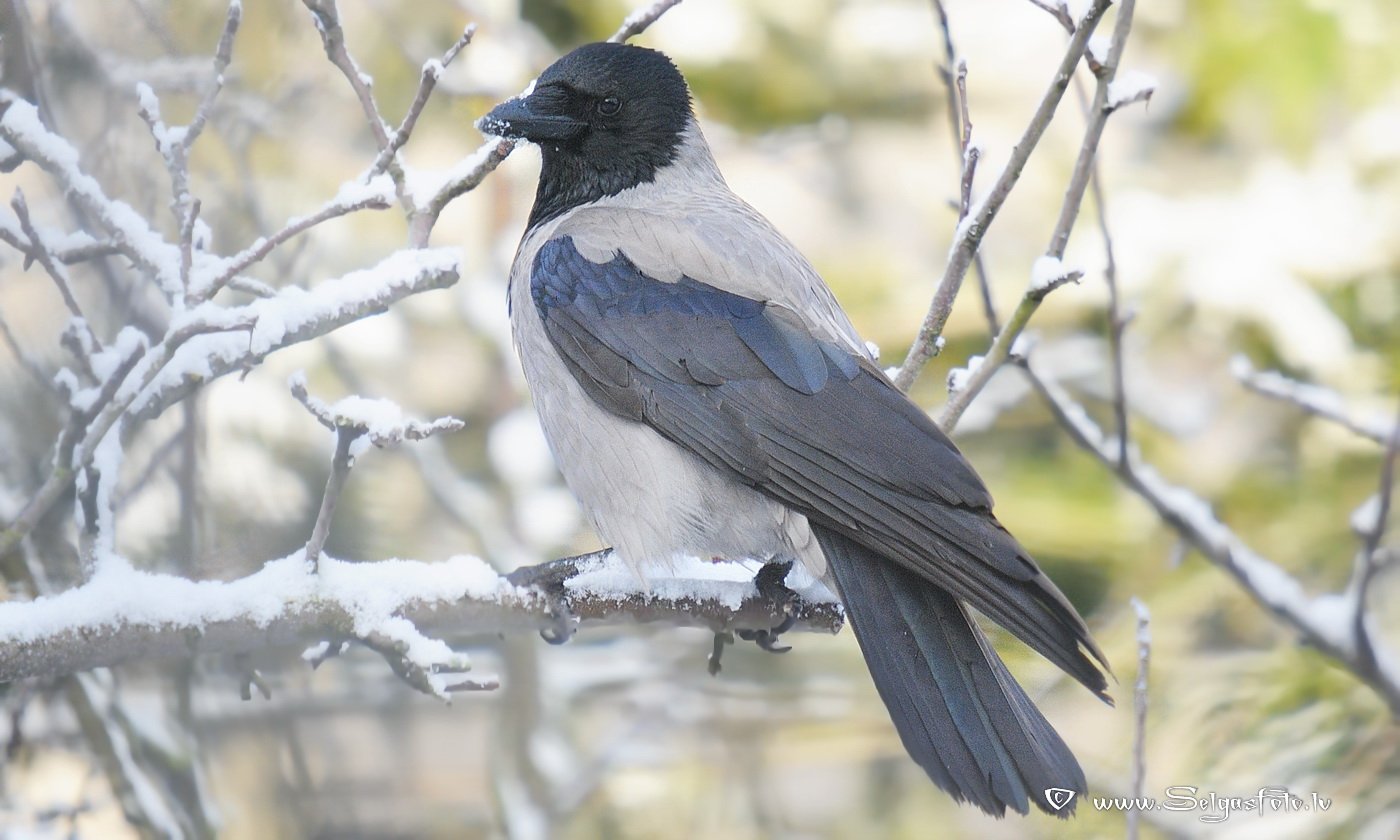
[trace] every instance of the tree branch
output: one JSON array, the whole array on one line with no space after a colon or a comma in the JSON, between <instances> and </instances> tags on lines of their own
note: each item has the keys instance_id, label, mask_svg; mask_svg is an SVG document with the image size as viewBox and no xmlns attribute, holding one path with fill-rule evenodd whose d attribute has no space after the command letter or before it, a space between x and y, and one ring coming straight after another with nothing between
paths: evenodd
<instances>
[{"instance_id":1,"label":"tree branch","mask_svg":"<svg viewBox=\"0 0 1400 840\"><path fill-rule=\"evenodd\" d=\"M1090 181L1100 141L1109 115L1113 112L1112 97L1114 80L1131 28L1136 0L1123 0L1119 9L1106 63L1101 67L1083 138L1046 254L1037 261L1029 287L1010 319L993 341L982 362L958 391L952 394L939 419L939 425L949 433L973 399L1012 354L1015 344L1031 317L1049 292L1066 282L1077 281L1075 270L1065 267L1062 262L1070 235L1081 211L1082 201ZM1074 36L1084 33L1082 24Z\"/></svg>"},{"instance_id":2,"label":"tree branch","mask_svg":"<svg viewBox=\"0 0 1400 840\"><path fill-rule=\"evenodd\" d=\"M1247 388L1260 395L1291 404L1307 413L1336 423L1358 435L1365 437L1385 446L1396 428L1381 415L1359 416L1348 409L1344 401L1335 391L1316 385L1299 382L1275 371L1256 371L1246 356L1236 356L1231 363L1232 374Z\"/></svg>"},{"instance_id":3,"label":"tree branch","mask_svg":"<svg viewBox=\"0 0 1400 840\"><path fill-rule=\"evenodd\" d=\"M178 576L141 572L128 567L110 570L81 586L36 601L0 603L0 683L154 659L214 653L236 654L334 639L365 637L386 620L403 619L419 629L454 635L536 632L555 627L550 594L543 586L517 586L477 558L457 557L436 564L402 559L353 564L322 557L319 572L310 571L301 552L266 564L260 572L232 581L192 581ZM844 621L840 605L811 594L781 606L759 596L749 566L698 562L681 568L677 576L643 586L610 551L533 567L540 579L563 580L562 602L583 627L656 623L720 630L768 630L792 614L800 631L837 632ZM556 574L558 564L567 564L566 575Z\"/></svg>"},{"instance_id":4,"label":"tree branch","mask_svg":"<svg viewBox=\"0 0 1400 840\"><path fill-rule=\"evenodd\" d=\"M1330 594L1310 598L1296 579L1272 561L1255 552L1212 512L1209 505L1189 490L1169 483L1131 451L1127 462L1120 464L1117 449L1085 411L1054 381L1044 376L1030 358L1023 365L1033 386L1074 441L1117 475L1123 484L1146 501L1163 520L1212 563L1230 574L1247 594L1286 625L1298 632L1309 644L1346 667L1369 686L1387 703L1393 715L1400 718L1400 667L1389 658L1373 668L1367 668L1354 631L1355 611L1364 607L1355 603L1354 596Z\"/></svg>"},{"instance_id":5,"label":"tree branch","mask_svg":"<svg viewBox=\"0 0 1400 840\"><path fill-rule=\"evenodd\" d=\"M894 378L895 384L906 391L936 351L937 341L950 314L958 291L987 230L1017 182L1026 164L1052 119L1084 52L1089 38L1110 4L1109 0L1095 0L1070 40L1055 76L992 189L981 203L958 225L946 268L917 336Z\"/></svg>"}]
</instances>

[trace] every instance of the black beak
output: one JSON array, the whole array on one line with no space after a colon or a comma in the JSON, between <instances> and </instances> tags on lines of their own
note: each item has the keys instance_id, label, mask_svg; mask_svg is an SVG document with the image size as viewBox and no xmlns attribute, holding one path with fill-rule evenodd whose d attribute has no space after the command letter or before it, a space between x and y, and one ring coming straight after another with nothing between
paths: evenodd
<instances>
[{"instance_id":1,"label":"black beak","mask_svg":"<svg viewBox=\"0 0 1400 840\"><path fill-rule=\"evenodd\" d=\"M476 122L476 126L483 134L513 139L524 139L535 142L569 140L576 136L587 127L587 123L568 116L540 113L536 105L532 102L533 96L513 98L502 103Z\"/></svg>"}]
</instances>

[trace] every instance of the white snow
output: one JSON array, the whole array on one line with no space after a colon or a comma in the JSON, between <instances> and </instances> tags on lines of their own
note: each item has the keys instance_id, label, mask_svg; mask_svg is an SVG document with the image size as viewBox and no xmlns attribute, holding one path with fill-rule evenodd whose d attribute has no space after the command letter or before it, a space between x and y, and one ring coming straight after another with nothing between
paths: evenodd
<instances>
[{"instance_id":1,"label":"white snow","mask_svg":"<svg viewBox=\"0 0 1400 840\"><path fill-rule=\"evenodd\" d=\"M395 194L393 181L387 173L381 173L366 181L358 179L349 181L341 184L335 196L321 208L318 212L334 207L348 207L360 203L373 201L378 203L389 204L394 200ZM286 226L290 226L299 222L299 218L288 219Z\"/></svg>"},{"instance_id":2,"label":"white snow","mask_svg":"<svg viewBox=\"0 0 1400 840\"><path fill-rule=\"evenodd\" d=\"M648 600L690 599L715 602L731 610L737 610L747 598L756 595L754 577L763 564L756 560L730 561L712 561L695 557L681 556L673 557L665 575L641 580L635 572L614 554L591 560L564 584L570 590L598 598L642 598ZM814 600L832 601L833 597L808 576L798 575L794 570L793 577L804 589L797 589L805 598L810 591Z\"/></svg>"},{"instance_id":3,"label":"white snow","mask_svg":"<svg viewBox=\"0 0 1400 840\"><path fill-rule=\"evenodd\" d=\"M1032 269L1032 275L1029 290L1035 292L1044 292L1055 288L1068 282L1076 282L1084 275L1084 269L1079 265L1066 262L1051 255L1042 255L1035 260Z\"/></svg>"},{"instance_id":4,"label":"white snow","mask_svg":"<svg viewBox=\"0 0 1400 840\"><path fill-rule=\"evenodd\" d=\"M1146 101L1153 95L1159 83L1155 76L1139 70L1127 70L1119 73L1109 85L1107 96L1107 105L1111 110L1136 101Z\"/></svg>"},{"instance_id":5,"label":"white snow","mask_svg":"<svg viewBox=\"0 0 1400 840\"><path fill-rule=\"evenodd\" d=\"M877 360L880 356L880 348L875 342L867 340L864 344L868 357L873 360Z\"/></svg>"},{"instance_id":6,"label":"white snow","mask_svg":"<svg viewBox=\"0 0 1400 840\"><path fill-rule=\"evenodd\" d=\"M414 205L419 208L427 207L434 197L450 184L465 179L493 155L501 139L492 137L470 155L446 170L425 170L406 168L406 178L408 190Z\"/></svg>"},{"instance_id":7,"label":"white snow","mask_svg":"<svg viewBox=\"0 0 1400 840\"><path fill-rule=\"evenodd\" d=\"M1368 536L1375 533L1380 526L1381 502L1380 494L1373 494L1354 510L1350 518L1350 526L1354 533L1361 536Z\"/></svg>"},{"instance_id":8,"label":"white snow","mask_svg":"<svg viewBox=\"0 0 1400 840\"><path fill-rule=\"evenodd\" d=\"M955 393L965 389L971 377L978 369L984 360L982 355L974 355L969 358L966 367L953 368L949 371L947 379L947 386L950 393Z\"/></svg>"},{"instance_id":9,"label":"white snow","mask_svg":"<svg viewBox=\"0 0 1400 840\"><path fill-rule=\"evenodd\" d=\"M125 626L201 629L210 623L247 620L262 628L283 615L325 603L338 604L353 616L357 633L376 631L380 622L411 604L452 603L463 600L495 602L518 591L478 557L459 556L437 563L395 559L369 563L342 562L323 556L317 572L310 569L301 551L268 563L257 573L234 581L195 581L176 576L139 571L115 554L82 586L28 602L9 602L0 607L0 640L8 644L23 644L67 631L95 632Z\"/></svg>"},{"instance_id":10,"label":"white snow","mask_svg":"<svg viewBox=\"0 0 1400 840\"><path fill-rule=\"evenodd\" d=\"M204 381L241 360L255 359L284 345L289 337L314 324L330 321L387 304L434 276L459 270L460 252L452 248L407 249L396 252L374 266L325 281L312 288L284 287L274 296L231 308L210 301L173 318L170 333L200 325L238 331L202 334L186 340L133 404L132 410L139 412L165 390L177 388L188 379ZM145 372L137 370L126 382L141 382Z\"/></svg>"},{"instance_id":11,"label":"white snow","mask_svg":"<svg viewBox=\"0 0 1400 840\"><path fill-rule=\"evenodd\" d=\"M421 439L439 431L457 431L465 425L462 421L450 417L427 421L410 416L398 405L390 400L351 395L329 405L317 397L306 395L306 401L314 414L338 427L347 426L362 430L363 434L352 442L349 451L351 459L358 458L371 444L381 447L408 439ZM298 371L289 378L289 388L306 392L306 379L304 372Z\"/></svg>"},{"instance_id":12,"label":"white snow","mask_svg":"<svg viewBox=\"0 0 1400 840\"><path fill-rule=\"evenodd\" d=\"M1096 62L1100 64L1105 63L1108 59L1112 41L1110 37L1102 34L1096 34L1091 36L1087 44L1087 51L1090 57Z\"/></svg>"},{"instance_id":13,"label":"white snow","mask_svg":"<svg viewBox=\"0 0 1400 840\"><path fill-rule=\"evenodd\" d=\"M97 181L79 170L79 153L65 139L48 131L40 120L35 106L25 100L14 100L0 118L0 136L46 169L54 171L59 182L82 203L94 209L104 227L111 229L114 237L136 251L155 274L155 281L178 310L183 298L180 276L180 249L167 242L151 228L143 216L125 203L107 198Z\"/></svg>"}]
</instances>

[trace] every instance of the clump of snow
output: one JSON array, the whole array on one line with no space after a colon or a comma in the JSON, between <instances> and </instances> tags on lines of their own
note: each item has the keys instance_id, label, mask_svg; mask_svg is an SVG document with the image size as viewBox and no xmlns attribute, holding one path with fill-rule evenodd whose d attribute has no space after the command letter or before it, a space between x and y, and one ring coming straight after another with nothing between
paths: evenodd
<instances>
[{"instance_id":1,"label":"clump of snow","mask_svg":"<svg viewBox=\"0 0 1400 840\"><path fill-rule=\"evenodd\" d=\"M1088 41L1086 48L1091 59L1095 62L1102 64L1107 62L1111 46L1111 38L1101 34L1094 34Z\"/></svg>"},{"instance_id":2,"label":"clump of snow","mask_svg":"<svg viewBox=\"0 0 1400 840\"><path fill-rule=\"evenodd\" d=\"M1376 532L1381 526L1380 518L1381 514L1381 498L1379 494L1373 494L1354 510L1350 518L1350 526L1354 533L1363 537L1368 537Z\"/></svg>"},{"instance_id":3,"label":"clump of snow","mask_svg":"<svg viewBox=\"0 0 1400 840\"><path fill-rule=\"evenodd\" d=\"M462 421L449 417L427 422L411 416L391 400L370 398L353 395L328 405L323 401L306 393L306 380L304 372L298 371L289 378L289 386L306 404L309 410L324 422L337 428L349 427L362 433L351 443L349 454L352 459L363 453L371 444L381 447L410 439L421 439L441 431L457 431L465 425Z\"/></svg>"},{"instance_id":4,"label":"clump of snow","mask_svg":"<svg viewBox=\"0 0 1400 840\"><path fill-rule=\"evenodd\" d=\"M984 360L982 355L974 355L969 358L966 367L953 368L948 372L947 386L950 393L955 393L965 389L971 377L978 369Z\"/></svg>"},{"instance_id":5,"label":"clump of snow","mask_svg":"<svg viewBox=\"0 0 1400 840\"><path fill-rule=\"evenodd\" d=\"M1138 101L1147 101L1154 93L1159 83L1155 76L1139 70L1128 70L1119 73L1109 85L1107 95L1107 107L1114 109Z\"/></svg>"},{"instance_id":6,"label":"clump of snow","mask_svg":"<svg viewBox=\"0 0 1400 840\"><path fill-rule=\"evenodd\" d=\"M1032 275L1029 289L1033 292L1048 292L1068 282L1077 282L1084 274L1083 268L1076 264L1071 264L1051 255L1042 255L1035 260L1032 269Z\"/></svg>"},{"instance_id":7,"label":"clump of snow","mask_svg":"<svg viewBox=\"0 0 1400 840\"><path fill-rule=\"evenodd\" d=\"M381 173L366 181L356 179L341 184L335 196L323 207L321 212L330 207L347 207L357 204L371 202L388 205L393 201L395 194L393 181L387 173ZM288 226L298 223L300 219L292 219L287 222Z\"/></svg>"},{"instance_id":8,"label":"clump of snow","mask_svg":"<svg viewBox=\"0 0 1400 840\"><path fill-rule=\"evenodd\" d=\"M864 345L868 355L872 360L878 359L880 356L880 348L875 342L867 340Z\"/></svg>"}]
</instances>

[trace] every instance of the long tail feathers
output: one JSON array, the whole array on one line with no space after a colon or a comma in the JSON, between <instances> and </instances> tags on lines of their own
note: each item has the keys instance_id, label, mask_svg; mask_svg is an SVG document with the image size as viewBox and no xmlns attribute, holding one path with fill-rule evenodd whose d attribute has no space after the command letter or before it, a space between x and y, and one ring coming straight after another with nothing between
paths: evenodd
<instances>
[{"instance_id":1,"label":"long tail feathers","mask_svg":"<svg viewBox=\"0 0 1400 840\"><path fill-rule=\"evenodd\" d=\"M968 800L992 815L1003 816L1007 807L1026 814L1032 801L1042 810L1060 817L1070 816L1076 803L1060 791L1085 792L1085 777L1072 753L1007 670L965 608L956 599L919 576L825 527L814 526L873 678L908 752L936 783L959 801Z\"/></svg>"}]
</instances>

